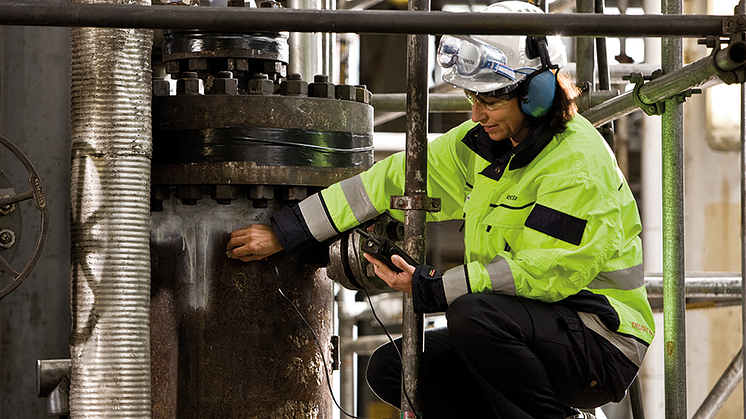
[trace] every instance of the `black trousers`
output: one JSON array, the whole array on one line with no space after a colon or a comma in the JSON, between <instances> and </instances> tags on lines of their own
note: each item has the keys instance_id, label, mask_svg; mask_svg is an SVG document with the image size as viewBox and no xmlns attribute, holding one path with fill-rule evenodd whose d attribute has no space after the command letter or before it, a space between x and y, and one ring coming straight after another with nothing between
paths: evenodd
<instances>
[{"instance_id":1,"label":"black trousers","mask_svg":"<svg viewBox=\"0 0 746 419\"><path fill-rule=\"evenodd\" d=\"M420 381L424 419L492 418L509 419L562 419L572 412L572 408L594 408L619 398L613 388L626 388L626 383L615 382L614 368L604 364L604 357L610 348L598 343L599 336L585 327L574 311L562 305L496 294L468 294L454 301L446 312L448 327L426 330ZM370 358L367 371L367 382L379 398L397 408L401 407L401 361L395 347L390 343L379 347ZM401 340L396 340L395 344L401 348Z\"/></svg>"}]
</instances>

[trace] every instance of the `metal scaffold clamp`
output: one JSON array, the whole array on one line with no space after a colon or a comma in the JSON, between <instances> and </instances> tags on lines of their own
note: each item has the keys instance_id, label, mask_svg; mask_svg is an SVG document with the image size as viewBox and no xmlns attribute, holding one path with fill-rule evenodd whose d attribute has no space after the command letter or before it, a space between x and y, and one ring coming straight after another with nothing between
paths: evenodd
<instances>
[{"instance_id":1,"label":"metal scaffold clamp","mask_svg":"<svg viewBox=\"0 0 746 419\"><path fill-rule=\"evenodd\" d=\"M391 209L406 210L423 210L427 212L439 212L441 208L440 206L441 202L440 198L432 198L422 194L416 194L413 196L391 196L390 205Z\"/></svg>"},{"instance_id":2,"label":"metal scaffold clamp","mask_svg":"<svg viewBox=\"0 0 746 419\"><path fill-rule=\"evenodd\" d=\"M712 49L711 56L719 78L726 84L743 83L746 79L746 70L743 64L746 59L746 42L744 39L745 32L737 32L735 33L730 33L730 38L725 38L715 35L710 35L703 39L699 39L697 43ZM729 27L744 29L743 25L743 19L735 19L737 16L746 19L746 16L737 15L732 22L739 22L734 24ZM722 45L726 45L725 49Z\"/></svg>"},{"instance_id":3,"label":"metal scaffold clamp","mask_svg":"<svg viewBox=\"0 0 746 419\"><path fill-rule=\"evenodd\" d=\"M640 96L639 91L644 84L645 80L651 80L661 74L659 69L650 76L646 76L640 73L632 73L628 76L623 76L622 79L631 81L635 85L633 91L632 96L636 105L648 115L648 116L661 115L665 112L665 102L661 101L656 103L648 103L643 101Z\"/></svg>"}]
</instances>

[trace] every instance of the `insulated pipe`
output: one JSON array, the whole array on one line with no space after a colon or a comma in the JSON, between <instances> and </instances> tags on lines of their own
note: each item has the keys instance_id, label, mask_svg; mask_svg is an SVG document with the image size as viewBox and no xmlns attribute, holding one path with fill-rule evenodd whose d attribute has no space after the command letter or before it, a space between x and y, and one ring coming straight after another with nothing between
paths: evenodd
<instances>
[{"instance_id":1,"label":"insulated pipe","mask_svg":"<svg viewBox=\"0 0 746 419\"><path fill-rule=\"evenodd\" d=\"M73 28L71 35L72 156L71 171L71 323L70 346L72 372L70 394L70 418L151 418L150 339L150 254L149 249L151 130L151 74L150 63L153 38L152 30Z\"/></svg>"},{"instance_id":2,"label":"insulated pipe","mask_svg":"<svg viewBox=\"0 0 746 419\"><path fill-rule=\"evenodd\" d=\"M723 34L724 19L729 16L687 15L670 16L660 15L607 15L585 14L520 14L502 17L483 13L457 13L429 11L339 10L300 10L257 8L228 8L154 6L150 7L122 6L103 4L45 3L12 3L0 2L0 25L121 27L219 30L227 32L263 32L286 31L307 32L433 34L442 33L516 35L534 34L539 35L631 37L656 37L673 36L697 38Z\"/></svg>"},{"instance_id":3,"label":"insulated pipe","mask_svg":"<svg viewBox=\"0 0 746 419\"><path fill-rule=\"evenodd\" d=\"M639 90L639 97L644 103L653 104L694 87L700 86L717 77L723 72L733 71L746 63L746 43L738 40L716 54L701 59L683 68L673 70L641 86ZM630 91L582 113L595 126L599 126L639 109L634 97L634 92Z\"/></svg>"}]
</instances>

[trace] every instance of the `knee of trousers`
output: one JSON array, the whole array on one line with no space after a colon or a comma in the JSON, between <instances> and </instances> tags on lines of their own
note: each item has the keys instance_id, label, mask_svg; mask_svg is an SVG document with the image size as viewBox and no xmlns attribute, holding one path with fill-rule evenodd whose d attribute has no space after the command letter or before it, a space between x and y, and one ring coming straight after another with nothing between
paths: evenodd
<instances>
[{"instance_id":1,"label":"knee of trousers","mask_svg":"<svg viewBox=\"0 0 746 419\"><path fill-rule=\"evenodd\" d=\"M401 361L397 352L390 342L376 349L369 359L366 371L366 379L371 390L381 399L386 402L395 406L399 406L401 399Z\"/></svg>"},{"instance_id":2,"label":"knee of trousers","mask_svg":"<svg viewBox=\"0 0 746 419\"><path fill-rule=\"evenodd\" d=\"M467 294L453 301L446 312L449 332L454 343L457 347L462 346L470 347L476 344L479 348L482 337L485 333L503 335L500 331L505 332L510 335L514 333L515 325L507 313L502 312L495 300L512 298L505 296L478 294Z\"/></svg>"}]
</instances>

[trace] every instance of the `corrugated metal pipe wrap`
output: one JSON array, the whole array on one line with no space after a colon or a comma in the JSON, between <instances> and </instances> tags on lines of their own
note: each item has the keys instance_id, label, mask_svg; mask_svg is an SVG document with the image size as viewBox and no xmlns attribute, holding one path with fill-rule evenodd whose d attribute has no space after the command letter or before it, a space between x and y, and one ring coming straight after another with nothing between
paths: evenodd
<instances>
[{"instance_id":1,"label":"corrugated metal pipe wrap","mask_svg":"<svg viewBox=\"0 0 746 419\"><path fill-rule=\"evenodd\" d=\"M150 58L152 46L152 30L122 29L73 28L71 35L72 57L71 75L72 83L71 254L71 296L72 328L70 338L72 373L70 396L70 418L151 418L150 338L150 272L149 227L150 167L152 151ZM140 0L139 5L151 4Z\"/></svg>"}]
</instances>

